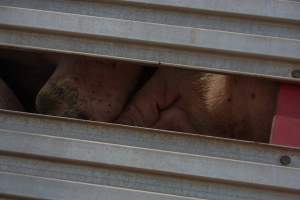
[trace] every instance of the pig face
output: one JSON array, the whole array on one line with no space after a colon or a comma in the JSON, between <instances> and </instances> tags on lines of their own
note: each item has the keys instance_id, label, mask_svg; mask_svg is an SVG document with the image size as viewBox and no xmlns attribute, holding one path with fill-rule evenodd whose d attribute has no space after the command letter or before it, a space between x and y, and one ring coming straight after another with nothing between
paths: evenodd
<instances>
[{"instance_id":1,"label":"pig face","mask_svg":"<svg viewBox=\"0 0 300 200\"><path fill-rule=\"evenodd\" d=\"M195 71L171 68L160 68L154 75L135 96L116 121L118 123L137 126L204 134L231 138L267 142L269 137L272 119L275 108L275 102L277 91L277 85L273 82L246 77L212 74Z\"/></svg>"},{"instance_id":2,"label":"pig face","mask_svg":"<svg viewBox=\"0 0 300 200\"><path fill-rule=\"evenodd\" d=\"M101 61L88 58L79 58L73 59L62 60L54 73L38 94L36 101L36 109L41 113L62 116L79 118L99 121L110 122L114 120L118 116L127 100L137 81L141 68L132 64L129 68L127 63L123 63L110 61Z\"/></svg>"}]
</instances>

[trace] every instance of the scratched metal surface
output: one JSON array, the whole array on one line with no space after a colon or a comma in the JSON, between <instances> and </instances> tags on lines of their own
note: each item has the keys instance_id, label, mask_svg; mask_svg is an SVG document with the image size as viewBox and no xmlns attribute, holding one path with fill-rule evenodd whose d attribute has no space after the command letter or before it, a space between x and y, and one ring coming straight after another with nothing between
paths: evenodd
<instances>
[{"instance_id":1,"label":"scratched metal surface","mask_svg":"<svg viewBox=\"0 0 300 200\"><path fill-rule=\"evenodd\" d=\"M12 195L20 197L54 199L81 199L85 197L93 197L90 199L107 199L107 194L114 193L114 199L130 199L139 197L139 199L241 199L299 199L300 150L290 148L230 140L171 132L137 128L92 122L6 111L0 111L0 194ZM280 158L284 155L290 156L292 161L289 165L285 166L280 163Z\"/></svg>"},{"instance_id":2,"label":"scratched metal surface","mask_svg":"<svg viewBox=\"0 0 300 200\"><path fill-rule=\"evenodd\" d=\"M150 1L146 0L86 1L74 0L0 0L0 46L7 48L16 48L69 53L135 61L154 64L234 74L241 74L298 82L298 78L292 76L293 70L299 70L300 58L300 21L299 13L300 3L296 1L260 0L246 0L235 2L238 0L200 0L177 1L165 0Z\"/></svg>"}]
</instances>

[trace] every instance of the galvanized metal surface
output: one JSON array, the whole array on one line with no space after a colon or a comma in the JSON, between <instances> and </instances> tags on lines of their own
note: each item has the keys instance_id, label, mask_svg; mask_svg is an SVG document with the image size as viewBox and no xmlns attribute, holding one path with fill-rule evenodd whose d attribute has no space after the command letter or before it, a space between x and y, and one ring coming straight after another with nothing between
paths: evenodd
<instances>
[{"instance_id":1,"label":"galvanized metal surface","mask_svg":"<svg viewBox=\"0 0 300 200\"><path fill-rule=\"evenodd\" d=\"M164 174L168 173L179 176L188 176L198 178L214 179L220 182L223 181L239 182L241 184L254 184L264 186L277 188L298 190L300 187L300 170L291 168L280 167L269 165L264 165L248 162L243 162L231 160L185 154L176 153L125 146L110 144L87 141L81 141L62 138L36 135L18 132L0 131L0 151L6 151L46 157L83 162L129 168L140 170L146 170Z\"/></svg>"},{"instance_id":2,"label":"galvanized metal surface","mask_svg":"<svg viewBox=\"0 0 300 200\"><path fill-rule=\"evenodd\" d=\"M97 195L105 195L114 190L115 199L135 199L136 195L142 195L139 199L185 199L182 197L189 197L200 199L300 199L299 183L300 150L267 145L218 139L210 137L196 136L170 132L150 130L60 118L42 116L5 111L0 112L0 194L53 199L84 199L88 193L95 199L108 199L103 196L93 196ZM279 158L283 155L288 155L292 158L289 166L282 166ZM264 156L265 160L261 162L259 160ZM259 157L251 156L254 152ZM215 149L211 154L210 149Z\"/></svg>"},{"instance_id":3,"label":"galvanized metal surface","mask_svg":"<svg viewBox=\"0 0 300 200\"><path fill-rule=\"evenodd\" d=\"M134 199L157 200L196 200L196 198L188 198L171 195L158 194L147 192L136 191L132 190L102 186L64 181L34 177L5 173L0 173L0 191L9 194L13 193L17 196L26 196L31 198L48 199L63 200L86 199L94 199L117 200L129 200Z\"/></svg>"},{"instance_id":4,"label":"galvanized metal surface","mask_svg":"<svg viewBox=\"0 0 300 200\"><path fill-rule=\"evenodd\" d=\"M292 159L291 167L300 168L300 150L270 146L263 144L258 144L253 142L235 141L223 139L219 139L212 137L206 137L197 135L174 133L175 132L162 131L150 129L136 128L96 122L92 122L48 116L35 115L23 113L0 110L0 129L18 132L26 132L39 135L45 135L57 137L70 138L81 140L115 144L138 147L148 149L156 149L164 151L168 151L188 154L201 155L212 157L221 157L227 159L240 160L281 166L279 160L282 155L289 155Z\"/></svg>"},{"instance_id":5,"label":"galvanized metal surface","mask_svg":"<svg viewBox=\"0 0 300 200\"><path fill-rule=\"evenodd\" d=\"M193 0L185 1L160 0L154 1L141 0L131 1L80 1L60 0L50 1L24 0L0 0L0 44L4 47L16 47L64 52L139 61L148 63L161 64L197 69L222 72L248 74L265 77L295 81L299 80L291 75L293 70L299 69L300 61L300 43L299 2L270 0L256 1L245 0L238 3L233 0L197 1Z\"/></svg>"},{"instance_id":6,"label":"galvanized metal surface","mask_svg":"<svg viewBox=\"0 0 300 200\"><path fill-rule=\"evenodd\" d=\"M98 38L106 38L145 43L155 43L164 46L170 46L176 48L184 47L189 48L199 48L212 50L225 51L235 53L245 53L263 56L277 57L287 59L300 59L300 40L289 40L278 38L271 38L261 37L254 35L239 34L221 31L188 28L186 27L173 26L133 21L104 18L87 16L73 15L63 13L43 11L19 8L5 7L0 7L0 17L2 25L21 27L32 29L37 29L61 32L65 34L75 34ZM39 19L33 21L31 19Z\"/></svg>"},{"instance_id":7,"label":"galvanized metal surface","mask_svg":"<svg viewBox=\"0 0 300 200\"><path fill-rule=\"evenodd\" d=\"M4 6L24 8L57 12L77 14L90 16L110 18L163 24L206 29L227 31L232 32L279 37L294 39L299 39L300 28L295 21L291 22L285 20L283 24L281 20L275 20L279 18L270 18L264 19L252 13L251 17L242 15L238 17L232 15L217 11L224 4L227 9L237 10L241 8L241 4L251 4L246 6L247 12L257 12L257 8L249 10L264 1L257 1L257 2L245 0L239 1L232 4L226 0L219 0L218 5L210 6L216 10L204 8L211 4L206 2L197 8L195 4L188 6L188 1L172 1L168 0L160 3L151 0L147 2L142 0L130 1L119 0L109 1L99 0L95 1L91 0L86 1L78 0L16 0L0 0L0 4ZM299 7L299 3L288 1L285 2L281 1L280 12L286 12L287 17L294 15L298 15L297 6ZM279 13L272 10L266 15L275 15ZM269 6L260 6L260 9L274 9ZM291 9L292 15L288 14L287 9ZM290 8L286 8L285 4L289 5ZM199 3L201 1L195 0ZM271 4L265 2L265 4Z\"/></svg>"},{"instance_id":8,"label":"galvanized metal surface","mask_svg":"<svg viewBox=\"0 0 300 200\"><path fill-rule=\"evenodd\" d=\"M300 16L299 12L300 6L298 3L291 1L265 0L253 0L249 1L245 0L187 0L178 0L174 1L166 0L126 0L123 2L136 3L142 3L148 5L162 6L166 6L178 8L183 8L196 9L214 12L221 12L233 14L249 15L257 17L262 17L283 19L292 20L300 20Z\"/></svg>"}]
</instances>

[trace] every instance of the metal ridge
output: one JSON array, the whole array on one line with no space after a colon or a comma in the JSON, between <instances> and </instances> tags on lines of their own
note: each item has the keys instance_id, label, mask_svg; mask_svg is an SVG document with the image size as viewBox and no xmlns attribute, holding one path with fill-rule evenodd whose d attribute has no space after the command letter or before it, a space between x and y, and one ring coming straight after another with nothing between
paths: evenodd
<instances>
[{"instance_id":1,"label":"metal ridge","mask_svg":"<svg viewBox=\"0 0 300 200\"><path fill-rule=\"evenodd\" d=\"M42 1L34 0L0 0L0 47L5 48L15 48L40 51L56 52L131 61L149 64L162 65L215 72L246 75L286 81L299 82L298 78L293 76L294 70L299 70L300 60L300 25L297 21L299 2L273 0L255 1L217 0L206 2L207 0L170 1L166 0L156 1L140 0L94 1L46 0ZM192 9L191 13L183 8ZM288 20L289 16L295 19ZM223 14L227 12L232 14Z\"/></svg>"},{"instance_id":2,"label":"metal ridge","mask_svg":"<svg viewBox=\"0 0 300 200\"><path fill-rule=\"evenodd\" d=\"M188 197L203 199L231 200L244 198L277 199L285 199L294 200L299 198L300 149L231 140L173 132L123 126L104 123L92 122L24 113L0 110L0 196L15 196L19 197L56 199L61 197L47 195L64 194L66 199L72 194L80 196L80 194L70 192L78 187L85 188L82 195L88 195L85 191L91 191L92 195L105 188L117 188L117 190L106 190L116 194L125 190L131 190L130 195L147 195L141 199L147 199L148 192L152 193L149 198L175 198ZM283 156L289 156L291 160L290 164L286 166L281 164L279 159ZM66 189L64 193L56 187L61 184L68 187L68 190L62 186L60 189ZM36 186L42 189L36 191ZM43 186L39 187L39 181ZM37 192L42 196L36 196Z\"/></svg>"}]
</instances>

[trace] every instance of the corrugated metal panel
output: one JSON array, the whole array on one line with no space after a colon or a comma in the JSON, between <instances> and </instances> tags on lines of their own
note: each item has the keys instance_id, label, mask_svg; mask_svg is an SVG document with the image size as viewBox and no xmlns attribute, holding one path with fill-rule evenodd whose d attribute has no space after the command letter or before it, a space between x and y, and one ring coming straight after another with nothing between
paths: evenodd
<instances>
[{"instance_id":1,"label":"corrugated metal panel","mask_svg":"<svg viewBox=\"0 0 300 200\"><path fill-rule=\"evenodd\" d=\"M299 69L300 59L300 20L299 15L300 3L296 1L260 0L213 0L179 0L175 1L169 0L127 0L105 1L54 0L0 0L0 45L6 47L16 47L82 54L119 59L133 60L147 63L166 64L175 66L213 71L253 75L285 80L298 81L292 74L293 70Z\"/></svg>"},{"instance_id":2,"label":"corrugated metal panel","mask_svg":"<svg viewBox=\"0 0 300 200\"><path fill-rule=\"evenodd\" d=\"M88 194L89 199L226 199L300 199L300 149L287 148L249 142L244 142L171 132L129 127L102 123L91 122L5 111L0 112L0 193L19 197L53 199L85 199ZM285 167L280 161L282 156L289 156L291 163Z\"/></svg>"},{"instance_id":3,"label":"corrugated metal panel","mask_svg":"<svg viewBox=\"0 0 300 200\"><path fill-rule=\"evenodd\" d=\"M278 199L294 200L300 198L300 150L275 146L163 131L130 127L5 111L0 111L0 198L17 199L190 199L234 200L241 199L280 200ZM298 82L298 78L293 76L295 70L300 70L300 2L285 0L118 0L112 1L90 0L0 0L0 46L4 48L17 48L95 56L136 61L144 63L163 64L179 67L237 74L243 74Z\"/></svg>"}]
</instances>

